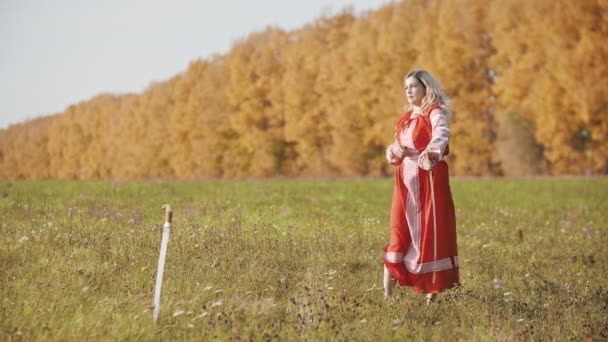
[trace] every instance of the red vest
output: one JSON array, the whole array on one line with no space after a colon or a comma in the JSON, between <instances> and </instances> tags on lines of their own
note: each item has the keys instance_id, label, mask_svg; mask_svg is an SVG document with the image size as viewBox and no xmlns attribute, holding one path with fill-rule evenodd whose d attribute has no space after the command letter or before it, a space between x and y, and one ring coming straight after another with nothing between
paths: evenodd
<instances>
[{"instance_id":1,"label":"red vest","mask_svg":"<svg viewBox=\"0 0 608 342\"><path fill-rule=\"evenodd\" d=\"M416 150L420 153L425 149L430 142L432 137L432 126L430 118L430 113L435 109L440 109L440 105L434 104L427 108L422 115L411 118L412 111L411 110L405 113L400 119L397 124L396 129L395 137L401 146L400 133L406 126L415 121L418 121L415 125L412 137ZM448 155L449 151L449 144L445 150L444 155Z\"/></svg>"}]
</instances>

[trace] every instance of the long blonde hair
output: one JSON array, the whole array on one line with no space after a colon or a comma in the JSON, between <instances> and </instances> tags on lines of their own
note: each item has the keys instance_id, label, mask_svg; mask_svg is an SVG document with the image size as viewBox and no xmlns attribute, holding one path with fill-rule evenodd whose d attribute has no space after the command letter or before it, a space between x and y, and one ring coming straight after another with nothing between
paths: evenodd
<instances>
[{"instance_id":1,"label":"long blonde hair","mask_svg":"<svg viewBox=\"0 0 608 342\"><path fill-rule=\"evenodd\" d=\"M414 77L424 85L425 89L425 95L422 101L421 108L423 112L430 106L434 104L439 105L443 113L451 120L453 114L451 108L449 99L439 82L427 71L422 69L413 69L407 73L403 80L404 84L409 77ZM412 106L409 104L404 107L406 111L412 109Z\"/></svg>"}]
</instances>

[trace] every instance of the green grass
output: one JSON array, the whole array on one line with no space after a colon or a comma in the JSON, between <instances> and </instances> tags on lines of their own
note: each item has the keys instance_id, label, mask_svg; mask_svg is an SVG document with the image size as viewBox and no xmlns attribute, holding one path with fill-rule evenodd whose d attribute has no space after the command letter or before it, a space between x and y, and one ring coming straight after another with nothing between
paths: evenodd
<instances>
[{"instance_id":1,"label":"green grass","mask_svg":"<svg viewBox=\"0 0 608 342\"><path fill-rule=\"evenodd\" d=\"M392 183L391 179L351 181L304 181L123 183L50 181L0 183L0 340L80 340L89 339L148 340L269 339L290 340L500 340L608 339L608 257L607 242L608 179L452 180L452 189L456 203L462 286L442 294L436 304L426 307L423 297L406 288L399 288L393 301L383 299L381 252L389 237L388 220ZM169 202L175 210L165 271L159 323L153 324L151 307L163 219L161 205Z\"/></svg>"}]
</instances>

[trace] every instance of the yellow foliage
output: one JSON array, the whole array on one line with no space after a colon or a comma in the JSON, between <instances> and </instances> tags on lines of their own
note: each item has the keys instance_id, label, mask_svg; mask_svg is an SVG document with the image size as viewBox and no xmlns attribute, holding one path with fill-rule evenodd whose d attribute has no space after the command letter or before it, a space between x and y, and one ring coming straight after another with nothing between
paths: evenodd
<instances>
[{"instance_id":1,"label":"yellow foliage","mask_svg":"<svg viewBox=\"0 0 608 342\"><path fill-rule=\"evenodd\" d=\"M607 2L602 0L576 1L558 0L412 0L387 4L380 9L357 16L348 10L289 32L269 27L236 43L226 55L193 61L186 71L166 81L150 85L142 94L100 95L67 108L63 113L21 123L0 131L0 179L131 179L172 178L183 179L291 176L383 176L391 172L384 158L384 148L392 141L394 125L404 110L403 75L413 67L427 69L440 80L453 102L454 113L450 151L451 173L459 175L600 174L608 173L608 48L604 41L608 37Z\"/></svg>"}]
</instances>

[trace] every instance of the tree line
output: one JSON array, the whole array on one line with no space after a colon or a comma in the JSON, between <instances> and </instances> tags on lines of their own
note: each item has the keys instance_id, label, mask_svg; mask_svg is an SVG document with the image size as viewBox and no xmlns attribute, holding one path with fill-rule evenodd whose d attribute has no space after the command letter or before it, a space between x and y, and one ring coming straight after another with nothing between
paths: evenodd
<instances>
[{"instance_id":1,"label":"tree line","mask_svg":"<svg viewBox=\"0 0 608 342\"><path fill-rule=\"evenodd\" d=\"M358 15L349 10L321 18L292 32L271 27L235 42L228 53L194 60L185 71L166 81L152 84L141 94L102 94L67 108L63 113L38 118L0 130L0 179L176 179L294 177L384 176L392 173L384 158L385 147L392 141L396 122L404 107L403 75L414 66L427 69L440 80L452 100L454 112L449 160L452 175L518 175L608 174L608 31L608 2L600 0L575 1L561 0L406 0Z\"/></svg>"}]
</instances>

